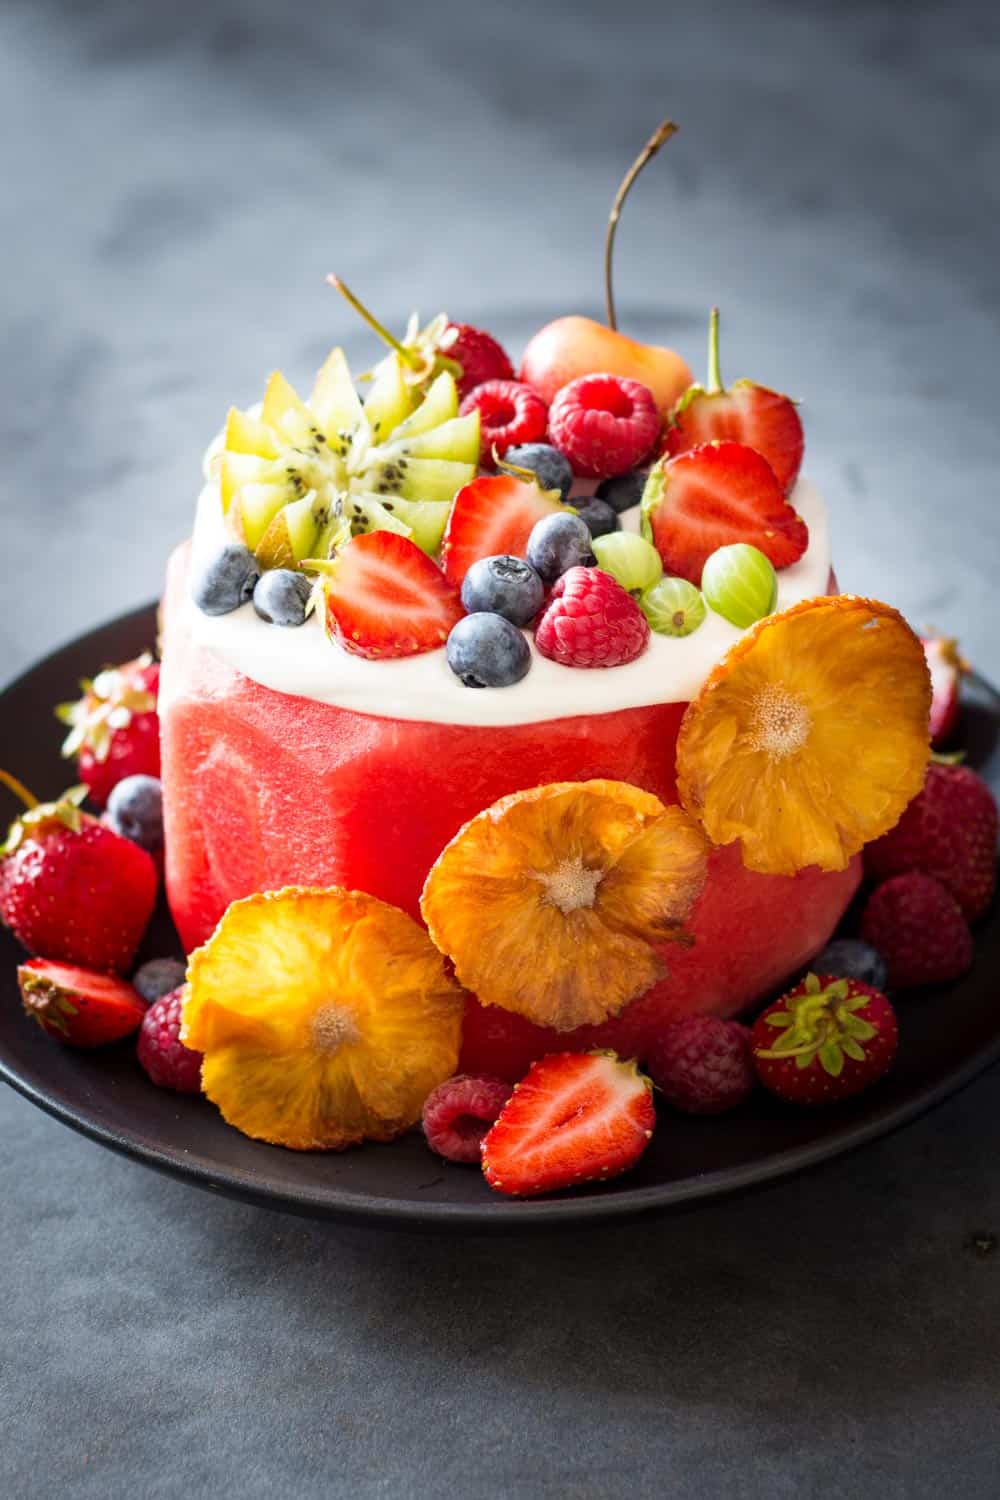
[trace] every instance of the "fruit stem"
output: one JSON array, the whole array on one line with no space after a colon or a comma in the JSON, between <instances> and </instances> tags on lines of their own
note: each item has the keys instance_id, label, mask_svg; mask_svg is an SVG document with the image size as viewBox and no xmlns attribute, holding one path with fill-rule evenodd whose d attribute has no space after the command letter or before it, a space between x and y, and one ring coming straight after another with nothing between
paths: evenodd
<instances>
[{"instance_id":1,"label":"fruit stem","mask_svg":"<svg viewBox=\"0 0 1000 1500\"><path fill-rule=\"evenodd\" d=\"M716 394L722 392L723 388L720 370L719 347L719 307L711 308L708 353L708 376L707 393Z\"/></svg>"},{"instance_id":2,"label":"fruit stem","mask_svg":"<svg viewBox=\"0 0 1000 1500\"><path fill-rule=\"evenodd\" d=\"M607 324L614 331L617 327L613 290L613 256L615 235L622 206L634 182L647 163L677 131L677 125L669 120L664 120L647 142L620 183L612 205L606 232L604 266Z\"/></svg>"},{"instance_id":3,"label":"fruit stem","mask_svg":"<svg viewBox=\"0 0 1000 1500\"><path fill-rule=\"evenodd\" d=\"M7 787L11 792L21 800L29 811L39 806L38 799L14 776L0 769L0 783Z\"/></svg>"},{"instance_id":4,"label":"fruit stem","mask_svg":"<svg viewBox=\"0 0 1000 1500\"><path fill-rule=\"evenodd\" d=\"M414 351L407 348L384 326L333 272L326 277L326 282L337 290L376 334L395 351L409 368L415 370L419 368L422 362L418 354Z\"/></svg>"}]
</instances>

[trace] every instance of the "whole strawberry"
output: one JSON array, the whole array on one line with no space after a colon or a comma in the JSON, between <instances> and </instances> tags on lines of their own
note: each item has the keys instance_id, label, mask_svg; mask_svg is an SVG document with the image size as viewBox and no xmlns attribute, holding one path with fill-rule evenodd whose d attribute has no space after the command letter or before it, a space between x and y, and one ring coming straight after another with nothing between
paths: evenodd
<instances>
[{"instance_id":1,"label":"whole strawberry","mask_svg":"<svg viewBox=\"0 0 1000 1500\"><path fill-rule=\"evenodd\" d=\"M156 711L160 668L148 653L117 667L105 668L94 679L81 682L83 697L76 702L63 704L56 709L57 717L71 729L61 748L64 758L77 758L79 779L94 804L103 808L115 784L129 775L160 776L159 719Z\"/></svg>"},{"instance_id":2,"label":"whole strawberry","mask_svg":"<svg viewBox=\"0 0 1000 1500\"><path fill-rule=\"evenodd\" d=\"M898 1039L897 1020L892 1006L883 994L861 981L809 973L805 980L762 1012L752 1027L753 1058L759 1080L769 1091L790 1102L812 1106L829 1104L861 1093L886 1073L894 1058Z\"/></svg>"},{"instance_id":3,"label":"whole strawberry","mask_svg":"<svg viewBox=\"0 0 1000 1500\"><path fill-rule=\"evenodd\" d=\"M30 807L11 827L6 840L0 847L0 919L29 951L94 971L127 971L154 909L158 880L155 864L148 853L80 810L85 789L76 787L57 802L39 805L25 793ZM1 772L0 781L17 790L20 785Z\"/></svg>"},{"instance_id":4,"label":"whole strawberry","mask_svg":"<svg viewBox=\"0 0 1000 1500\"><path fill-rule=\"evenodd\" d=\"M442 351L461 368L456 377L460 399L464 399L477 386L492 380L514 381L515 377L513 366L505 350L492 335L471 325L462 323L448 323L441 345Z\"/></svg>"},{"instance_id":5,"label":"whole strawberry","mask_svg":"<svg viewBox=\"0 0 1000 1500\"><path fill-rule=\"evenodd\" d=\"M566 666L593 668L612 667L632 661L642 653L649 641L650 627L636 601L611 575L598 568L575 566L558 578L536 628L536 646L541 654Z\"/></svg>"},{"instance_id":6,"label":"whole strawberry","mask_svg":"<svg viewBox=\"0 0 1000 1500\"><path fill-rule=\"evenodd\" d=\"M870 896L861 919L862 938L880 952L887 965L891 988L902 989L951 982L971 968L974 956L972 936L967 922L954 896L936 879L916 870L886 880Z\"/></svg>"},{"instance_id":7,"label":"whole strawberry","mask_svg":"<svg viewBox=\"0 0 1000 1500\"><path fill-rule=\"evenodd\" d=\"M953 894L968 921L975 921L987 911L994 893L998 831L998 808L988 785L968 767L934 763L929 766L923 789L906 809L896 827L865 848L866 870L877 881L916 870L936 878Z\"/></svg>"}]
</instances>

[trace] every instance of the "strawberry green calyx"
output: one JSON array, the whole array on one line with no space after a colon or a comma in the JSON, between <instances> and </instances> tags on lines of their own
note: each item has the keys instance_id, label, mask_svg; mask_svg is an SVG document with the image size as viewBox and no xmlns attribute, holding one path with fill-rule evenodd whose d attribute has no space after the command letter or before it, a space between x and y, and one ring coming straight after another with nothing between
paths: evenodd
<instances>
[{"instance_id":1,"label":"strawberry green calyx","mask_svg":"<svg viewBox=\"0 0 1000 1500\"><path fill-rule=\"evenodd\" d=\"M75 833L81 830L85 815L80 811L88 789L84 786L71 787L58 801L42 804L13 776L0 769L0 782L24 802L27 810L11 824L6 838L0 845L0 857L10 855L27 839L39 839L45 831L58 823Z\"/></svg>"},{"instance_id":2,"label":"strawberry green calyx","mask_svg":"<svg viewBox=\"0 0 1000 1500\"><path fill-rule=\"evenodd\" d=\"M824 986L815 974L810 973L805 981L803 994L788 998L784 1008L766 1016L766 1025L782 1029L772 1048L757 1050L757 1057L779 1060L795 1059L797 1069L806 1069L816 1058L827 1074L835 1078L842 1072L846 1056L863 1063L866 1055L862 1043L877 1036L877 1029L857 1013L869 1004L871 997L867 994L851 996L847 979L837 979Z\"/></svg>"},{"instance_id":3,"label":"strawberry green calyx","mask_svg":"<svg viewBox=\"0 0 1000 1500\"><path fill-rule=\"evenodd\" d=\"M64 758L73 758L86 746L98 762L104 762L110 753L113 735L118 730L128 727L135 715L152 712L156 710L156 696L138 679L138 674L152 665L152 656L148 652L130 664L127 671L114 667L103 670L93 680L83 679L80 684L83 695L78 701L58 705L55 711L57 718L71 729L60 750Z\"/></svg>"}]
</instances>

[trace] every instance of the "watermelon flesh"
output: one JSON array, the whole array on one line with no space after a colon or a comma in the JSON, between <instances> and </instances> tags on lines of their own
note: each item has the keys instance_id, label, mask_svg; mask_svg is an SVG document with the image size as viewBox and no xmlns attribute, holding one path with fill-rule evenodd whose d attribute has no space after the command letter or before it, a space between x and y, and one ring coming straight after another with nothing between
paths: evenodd
<instances>
[{"instance_id":1,"label":"watermelon flesh","mask_svg":"<svg viewBox=\"0 0 1000 1500\"><path fill-rule=\"evenodd\" d=\"M640 786L675 803L674 755L683 702L497 729L376 717L273 691L247 678L193 641L180 608L187 589L188 547L171 558L163 619L163 663L160 688L167 894L178 931L188 951L207 940L231 900L291 884L337 885L369 892L419 917L419 896L430 865L463 823L505 794L546 782L611 777ZM828 939L860 882L860 861L833 875L809 869L793 877L763 876L745 870L735 847L713 851L706 886L689 924L695 944L663 950L670 974L616 1018L598 1027L558 1035L469 999L461 1067L516 1078L545 1050L602 1045L642 1058L646 1040L668 1020L696 1012L736 1015L801 967Z\"/></svg>"}]
</instances>

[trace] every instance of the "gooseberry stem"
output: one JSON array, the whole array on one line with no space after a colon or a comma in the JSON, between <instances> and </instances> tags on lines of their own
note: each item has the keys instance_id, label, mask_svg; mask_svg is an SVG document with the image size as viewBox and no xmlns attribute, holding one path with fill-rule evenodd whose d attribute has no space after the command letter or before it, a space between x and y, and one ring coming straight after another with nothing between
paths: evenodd
<instances>
[{"instance_id":1,"label":"gooseberry stem","mask_svg":"<svg viewBox=\"0 0 1000 1500\"><path fill-rule=\"evenodd\" d=\"M708 353L708 376L707 393L712 394L720 393L723 389L720 370L719 345L719 307L711 308Z\"/></svg>"},{"instance_id":2,"label":"gooseberry stem","mask_svg":"<svg viewBox=\"0 0 1000 1500\"><path fill-rule=\"evenodd\" d=\"M354 309L368 326L387 344L394 350L411 370L417 370L422 362L416 352L405 347L366 307L337 275L331 272L326 278L327 283L336 289Z\"/></svg>"},{"instance_id":3,"label":"gooseberry stem","mask_svg":"<svg viewBox=\"0 0 1000 1500\"><path fill-rule=\"evenodd\" d=\"M0 782L10 790L22 802L29 811L39 806L38 799L15 777L0 768Z\"/></svg>"},{"instance_id":4,"label":"gooseberry stem","mask_svg":"<svg viewBox=\"0 0 1000 1500\"><path fill-rule=\"evenodd\" d=\"M647 163L677 131L678 126L670 120L664 120L647 142L623 178L613 201L606 232L604 266L607 324L614 331L617 327L613 289L613 257L615 236L621 209L634 182Z\"/></svg>"}]
</instances>

